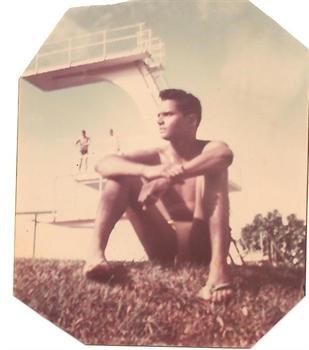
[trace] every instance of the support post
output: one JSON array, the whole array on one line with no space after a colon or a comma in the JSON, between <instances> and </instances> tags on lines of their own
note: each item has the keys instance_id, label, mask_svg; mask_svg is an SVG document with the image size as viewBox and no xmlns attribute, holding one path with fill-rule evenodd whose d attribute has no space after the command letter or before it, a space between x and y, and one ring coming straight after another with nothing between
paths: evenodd
<instances>
[{"instance_id":1,"label":"support post","mask_svg":"<svg viewBox=\"0 0 309 350\"><path fill-rule=\"evenodd\" d=\"M239 257L241 261L242 265L245 265L246 264L240 252L236 243L235 238L234 240L231 236L231 241L233 244Z\"/></svg>"},{"instance_id":2,"label":"support post","mask_svg":"<svg viewBox=\"0 0 309 350\"><path fill-rule=\"evenodd\" d=\"M105 29L102 33L102 55L104 59L106 58L106 54L107 50L106 46L107 42L106 43L107 39L106 35L106 31Z\"/></svg>"},{"instance_id":3,"label":"support post","mask_svg":"<svg viewBox=\"0 0 309 350\"><path fill-rule=\"evenodd\" d=\"M34 213L34 228L33 241L32 258L33 259L35 258L36 250L36 238L37 224L38 220L37 222L38 213Z\"/></svg>"},{"instance_id":4,"label":"support post","mask_svg":"<svg viewBox=\"0 0 309 350\"><path fill-rule=\"evenodd\" d=\"M72 61L72 39L70 39L72 38L68 39L68 66L71 67Z\"/></svg>"},{"instance_id":5,"label":"support post","mask_svg":"<svg viewBox=\"0 0 309 350\"><path fill-rule=\"evenodd\" d=\"M39 61L39 56L38 53L35 57L35 74L38 74L38 68L39 64L38 59Z\"/></svg>"},{"instance_id":6,"label":"support post","mask_svg":"<svg viewBox=\"0 0 309 350\"><path fill-rule=\"evenodd\" d=\"M100 175L99 182L99 197L101 197L103 186L103 179Z\"/></svg>"}]
</instances>

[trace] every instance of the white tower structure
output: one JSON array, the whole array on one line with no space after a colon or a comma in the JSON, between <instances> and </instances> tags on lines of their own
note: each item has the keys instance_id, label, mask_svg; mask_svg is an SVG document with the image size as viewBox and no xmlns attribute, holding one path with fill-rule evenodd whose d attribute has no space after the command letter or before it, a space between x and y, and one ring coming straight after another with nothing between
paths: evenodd
<instances>
[{"instance_id":1,"label":"white tower structure","mask_svg":"<svg viewBox=\"0 0 309 350\"><path fill-rule=\"evenodd\" d=\"M50 91L102 81L107 81L121 88L134 101L150 132L154 131L155 125L151 120L156 114L159 90L168 87L162 75L165 50L164 44L160 38L154 36L151 30L143 22L133 25L104 30L70 38L65 40L45 44L40 50L24 73L21 77L42 90ZM56 178L55 195L55 222L64 223L74 222L78 223L87 222L93 218L97 201L97 194L103 189L103 181L97 174L88 173L80 175ZM82 199L93 195L93 208L84 208Z\"/></svg>"},{"instance_id":2,"label":"white tower structure","mask_svg":"<svg viewBox=\"0 0 309 350\"><path fill-rule=\"evenodd\" d=\"M34 58L22 77L43 90L53 90L101 81L109 81L124 90L136 104L143 118L150 118L154 116L159 90L167 86L162 76L163 62L165 51L164 44L160 38L154 36L151 30L146 27L144 23L139 23L134 25L116 28L74 37L61 41L45 44Z\"/></svg>"}]
</instances>

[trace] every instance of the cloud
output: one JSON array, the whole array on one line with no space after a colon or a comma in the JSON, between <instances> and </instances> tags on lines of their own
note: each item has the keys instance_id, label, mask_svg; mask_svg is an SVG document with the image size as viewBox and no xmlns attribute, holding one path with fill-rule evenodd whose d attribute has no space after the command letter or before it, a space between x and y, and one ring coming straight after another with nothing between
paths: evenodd
<instances>
[{"instance_id":1,"label":"cloud","mask_svg":"<svg viewBox=\"0 0 309 350\"><path fill-rule=\"evenodd\" d=\"M214 16L218 16L227 19L234 18L243 12L248 6L248 2L244 1L213 1L197 0L196 4L198 12L202 21L206 21Z\"/></svg>"},{"instance_id":2,"label":"cloud","mask_svg":"<svg viewBox=\"0 0 309 350\"><path fill-rule=\"evenodd\" d=\"M200 15L201 20L205 21L206 20L207 20L209 13L209 3L207 2L202 0L198 0L196 4L198 11Z\"/></svg>"},{"instance_id":3,"label":"cloud","mask_svg":"<svg viewBox=\"0 0 309 350\"><path fill-rule=\"evenodd\" d=\"M70 9L61 19L48 38L45 44L48 44L53 42L67 39L73 36L75 36L85 34L89 31L77 23L75 19L69 15L70 11ZM83 12L82 8L81 7L78 11L79 12Z\"/></svg>"},{"instance_id":4,"label":"cloud","mask_svg":"<svg viewBox=\"0 0 309 350\"><path fill-rule=\"evenodd\" d=\"M304 86L306 76L305 72L306 68L306 58L305 51L293 40L286 35L287 39L282 39L282 32L271 36L266 32L258 34L237 30L229 37L227 45L227 54L225 58L225 62L221 69L221 78L224 83L224 87L233 93L233 97L239 98L244 97L259 100L271 99L273 105L281 101L284 105L288 101L293 100Z\"/></svg>"}]
</instances>

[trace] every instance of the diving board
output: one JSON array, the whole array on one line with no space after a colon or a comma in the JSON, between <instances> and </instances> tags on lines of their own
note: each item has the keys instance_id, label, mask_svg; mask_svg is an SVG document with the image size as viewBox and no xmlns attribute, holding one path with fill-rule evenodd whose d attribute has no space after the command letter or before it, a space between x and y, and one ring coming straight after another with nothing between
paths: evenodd
<instances>
[{"instance_id":1,"label":"diving board","mask_svg":"<svg viewBox=\"0 0 309 350\"><path fill-rule=\"evenodd\" d=\"M168 87L162 73L165 50L163 40L153 35L152 30L146 27L145 23L139 23L133 25L100 31L70 38L57 42L46 43L40 50L22 76L22 78L41 89L46 91L55 90L103 81L112 83L124 90L135 102L141 114L145 119L152 118L156 115L156 109L159 90Z\"/></svg>"}]
</instances>

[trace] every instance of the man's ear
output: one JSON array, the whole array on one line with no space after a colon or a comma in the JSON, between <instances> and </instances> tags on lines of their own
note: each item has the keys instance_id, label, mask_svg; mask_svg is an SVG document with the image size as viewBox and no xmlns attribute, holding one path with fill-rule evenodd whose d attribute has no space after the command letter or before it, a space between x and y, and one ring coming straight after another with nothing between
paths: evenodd
<instances>
[{"instance_id":1,"label":"man's ear","mask_svg":"<svg viewBox=\"0 0 309 350\"><path fill-rule=\"evenodd\" d=\"M196 114L192 113L187 116L189 120L191 125L193 125L196 129L198 126L198 120Z\"/></svg>"}]
</instances>

